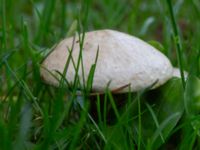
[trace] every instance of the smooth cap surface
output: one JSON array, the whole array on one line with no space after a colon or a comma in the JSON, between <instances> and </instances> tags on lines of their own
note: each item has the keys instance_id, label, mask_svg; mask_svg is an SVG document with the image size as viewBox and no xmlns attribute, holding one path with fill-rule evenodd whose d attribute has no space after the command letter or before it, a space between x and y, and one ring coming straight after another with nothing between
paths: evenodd
<instances>
[{"instance_id":1,"label":"smooth cap surface","mask_svg":"<svg viewBox=\"0 0 200 150\"><path fill-rule=\"evenodd\" d=\"M172 77L173 68L170 62L167 57L150 45L143 41L135 37L121 32L110 30L98 30L94 31L85 33L85 37L84 42L82 53L84 77L86 82L88 77L91 66L94 64L98 48L99 49L99 53L94 76L92 89L97 92L101 92L105 91L106 87L110 90L114 90L124 86L130 84L130 91L138 91L146 88L150 86L156 82L153 88L154 88L165 83L168 79ZM55 71L62 73L64 69L66 63L69 56L69 49L71 49L73 44L73 37L62 40L56 47L47 57L43 62L41 66L41 75L46 83L56 86L58 86L59 82L56 78L51 75L51 72L60 79L60 75ZM80 48L78 36L76 36L72 52L72 57L75 65L77 66L78 57L80 52ZM74 81L75 74L75 70L71 58L67 71L66 75L66 79L70 82ZM83 85L83 78L81 66L78 73L81 84ZM123 89L119 92L125 92L129 91L128 87Z\"/></svg>"}]
</instances>

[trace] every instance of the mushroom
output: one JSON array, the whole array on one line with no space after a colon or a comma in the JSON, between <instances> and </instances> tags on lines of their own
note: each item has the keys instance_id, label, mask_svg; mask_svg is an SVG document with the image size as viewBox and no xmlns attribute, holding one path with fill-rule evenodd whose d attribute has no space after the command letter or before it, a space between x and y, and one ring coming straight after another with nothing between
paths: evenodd
<instances>
[{"instance_id":1,"label":"mushroom","mask_svg":"<svg viewBox=\"0 0 200 150\"><path fill-rule=\"evenodd\" d=\"M119 89L121 89L117 91L120 93L128 92L129 90L133 92L137 91L142 90L153 85L151 88L155 88L165 83L169 79L173 76L173 68L170 62L166 56L147 43L136 37L117 31L105 29L106 30L101 30L93 31L85 33L84 43L83 44L82 55L83 69L79 68L78 74L80 81L81 86L83 86L84 80L87 82L91 66L95 63L96 56L98 50L98 56L93 81L92 90L96 92L104 92L106 88L112 91ZM65 67L65 65L70 54L70 49L73 47L71 54L72 59L71 59L67 69L66 78L68 82L74 82L75 72L74 65L77 65L78 58L80 51L80 45L79 40L77 35L74 37L72 37L62 40L48 56L44 60L41 65L41 75L45 82L54 86L58 86L61 76L58 72L62 73ZM55 76L58 78L57 80Z\"/></svg>"},{"instance_id":2,"label":"mushroom","mask_svg":"<svg viewBox=\"0 0 200 150\"><path fill-rule=\"evenodd\" d=\"M173 68L173 77L181 78L180 69L178 68ZM183 73L184 73L185 80L186 80L188 76L188 72L184 71Z\"/></svg>"}]
</instances>

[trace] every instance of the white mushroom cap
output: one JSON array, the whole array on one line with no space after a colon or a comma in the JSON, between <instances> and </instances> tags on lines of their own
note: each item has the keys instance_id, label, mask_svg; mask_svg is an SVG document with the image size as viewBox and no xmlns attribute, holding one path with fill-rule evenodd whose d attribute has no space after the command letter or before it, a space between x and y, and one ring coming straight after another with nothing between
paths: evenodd
<instances>
[{"instance_id":1,"label":"white mushroom cap","mask_svg":"<svg viewBox=\"0 0 200 150\"><path fill-rule=\"evenodd\" d=\"M172 77L173 68L170 62L167 57L150 45L143 41L135 37L121 32L110 30L98 30L94 31L85 33L84 45L83 46L82 55L84 70L84 74L86 82L88 77L91 66L94 64L96 55L99 48L99 53L94 76L92 89L97 92L104 92L107 87L107 85L109 90L114 90L124 86L130 84L130 91L137 91L147 88L156 82L153 88L157 87L165 83L168 79ZM52 73L58 77L61 78L59 74L55 71L62 73L64 69L67 59L69 55L69 50L73 44L73 37L62 40L56 47L48 56L42 63L41 71L41 75L46 83L58 86L59 81L54 78L51 74ZM71 60L66 74L66 79L70 82L74 82L75 73L75 69ZM73 50L72 55L74 61L77 66L77 60L80 52L80 48L78 40L78 36L76 36ZM81 69L79 69L79 79L83 85L83 77ZM129 91L128 87L121 90L120 92L125 92ZM108 86L109 81L110 82L109 86Z\"/></svg>"}]
</instances>

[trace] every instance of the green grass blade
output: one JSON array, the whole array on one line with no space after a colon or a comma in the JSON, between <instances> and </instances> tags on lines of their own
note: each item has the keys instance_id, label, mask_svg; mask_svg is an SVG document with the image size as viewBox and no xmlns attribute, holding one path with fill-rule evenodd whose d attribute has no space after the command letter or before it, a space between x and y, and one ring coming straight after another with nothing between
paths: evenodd
<instances>
[{"instance_id":1,"label":"green grass blade","mask_svg":"<svg viewBox=\"0 0 200 150\"><path fill-rule=\"evenodd\" d=\"M183 114L181 114L177 112L177 113L174 114L170 116L160 124L160 126L156 131L153 136L152 141L152 143L154 143L158 137L159 136L161 135L159 135L162 131L163 130L166 128L168 128L169 124L173 121L171 120L175 120L177 118L181 118L179 117ZM167 131L170 132L170 130ZM164 138L166 138L165 136Z\"/></svg>"},{"instance_id":2,"label":"green grass blade","mask_svg":"<svg viewBox=\"0 0 200 150\"><path fill-rule=\"evenodd\" d=\"M182 55L183 51L182 47L181 40L178 30L178 28L175 18L173 8L171 2L171 0L167 0L168 7L170 14L171 23L173 28L174 40L174 41L176 45L176 52L178 60L180 71L182 82L183 88L185 88L185 80L184 71L183 60Z\"/></svg>"},{"instance_id":3,"label":"green grass blade","mask_svg":"<svg viewBox=\"0 0 200 150\"><path fill-rule=\"evenodd\" d=\"M7 33L6 30L7 30L6 26L7 28L6 23L6 0L1 0L1 8L2 14L1 12L2 24L2 30L1 28L2 32L2 39L1 44L2 42L1 47L2 49L6 49L7 47Z\"/></svg>"},{"instance_id":4,"label":"green grass blade","mask_svg":"<svg viewBox=\"0 0 200 150\"><path fill-rule=\"evenodd\" d=\"M45 0L44 8L42 13L42 17L41 18L39 28L35 39L36 43L43 42L44 42L44 40L47 33L48 35L49 30L51 26L51 22L53 14L55 7L56 1L54 0L48 1L50 0Z\"/></svg>"},{"instance_id":5,"label":"green grass blade","mask_svg":"<svg viewBox=\"0 0 200 150\"><path fill-rule=\"evenodd\" d=\"M158 130L160 127L159 123L156 116L156 115L151 107L148 103L145 103L149 111L150 112L153 119ZM159 134L163 143L165 143L165 140L163 135L161 131Z\"/></svg>"},{"instance_id":6,"label":"green grass blade","mask_svg":"<svg viewBox=\"0 0 200 150\"><path fill-rule=\"evenodd\" d=\"M138 109L138 143L137 141L138 150L142 149L141 148L141 144L142 134L142 120L141 115L142 117L141 110L141 104L140 99L141 101L140 96L140 95L141 94L137 93L137 97Z\"/></svg>"},{"instance_id":7,"label":"green grass blade","mask_svg":"<svg viewBox=\"0 0 200 150\"><path fill-rule=\"evenodd\" d=\"M87 84L86 91L89 92L92 90L93 79L94 77L96 66L99 53L99 46L98 48L95 60L94 64L91 66L87 81Z\"/></svg>"},{"instance_id":8,"label":"green grass blade","mask_svg":"<svg viewBox=\"0 0 200 150\"><path fill-rule=\"evenodd\" d=\"M111 104L113 111L114 109L115 117L116 115L118 122L120 118L120 113L119 113L116 105L113 97L110 91L106 91L108 92L108 97Z\"/></svg>"}]
</instances>

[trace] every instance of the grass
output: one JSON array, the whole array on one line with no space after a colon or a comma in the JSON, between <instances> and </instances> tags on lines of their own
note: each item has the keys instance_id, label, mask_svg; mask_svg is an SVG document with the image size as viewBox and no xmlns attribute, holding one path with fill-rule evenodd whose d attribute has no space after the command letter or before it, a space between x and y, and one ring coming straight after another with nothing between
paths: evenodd
<instances>
[{"instance_id":1,"label":"grass","mask_svg":"<svg viewBox=\"0 0 200 150\"><path fill-rule=\"evenodd\" d=\"M93 0L80 1L32 0L27 1L19 0L0 0L0 114L0 149L6 150L15 149L60 149L124 149L154 150L157 149L184 149L189 150L200 148L200 79L199 81L200 73L200 46L199 42L200 36L200 10L199 12L200 4L197 0L185 1L180 0L174 1L154 1L142 2L138 0L133 1L127 0L122 1L112 0L91 1ZM87 81L83 81L86 86L80 87L80 79L76 76L74 84L66 87L65 84L70 85L64 77L60 81L60 86L56 88L44 84L40 76L40 64L46 54L63 38L73 36L75 32L82 33L92 30L102 29L109 28L119 30L139 37L150 43L162 51L171 61L174 66L179 66L181 75L181 79L175 78L171 79L164 85L154 90L147 90L136 93L130 93L114 95L107 89L104 94L89 95L92 85L96 62L98 62L98 52L96 55L96 60L90 70L90 75ZM77 73L79 69L84 69L82 61L82 53L80 53L77 65L73 65ZM66 61L65 71L59 74L63 77L67 73L68 63L73 58L69 57ZM82 49L84 37L79 34L80 41L80 49ZM187 80L184 79L183 70L187 70L189 73ZM78 89L81 95L76 95ZM67 48L71 52L73 47Z\"/></svg>"},{"instance_id":2,"label":"grass","mask_svg":"<svg viewBox=\"0 0 200 150\"><path fill-rule=\"evenodd\" d=\"M171 0L167 0L167 2L169 9L171 20L173 28L173 32L174 36L173 39L174 37L174 41L176 44L176 55L177 53L178 62L180 70L181 77L183 86L184 89L185 87L185 81L184 72L182 55L182 46L180 36L178 30L177 24L175 18L173 8L171 2Z\"/></svg>"}]
</instances>

